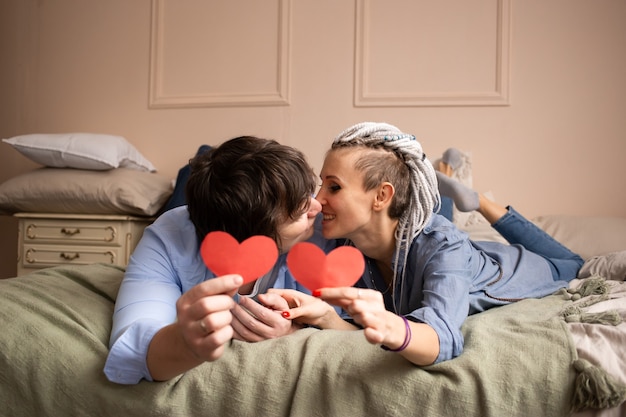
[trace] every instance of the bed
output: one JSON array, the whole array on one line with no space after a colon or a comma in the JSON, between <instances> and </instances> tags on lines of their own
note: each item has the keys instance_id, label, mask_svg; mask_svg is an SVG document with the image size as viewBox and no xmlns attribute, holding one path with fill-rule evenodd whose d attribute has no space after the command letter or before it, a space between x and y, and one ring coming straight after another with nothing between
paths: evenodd
<instances>
[{"instance_id":1,"label":"bed","mask_svg":"<svg viewBox=\"0 0 626 417\"><path fill-rule=\"evenodd\" d=\"M167 382L141 382L135 386L110 383L102 372L107 355L113 308L124 270L122 266L99 264L57 266L0 281L0 405L0 416L289 416L516 416L626 416L626 361L621 353L626 340L626 218L545 216L534 219L537 225L587 259L571 289L540 299L529 299L469 317L463 328L467 344L460 358L420 369L397 355L369 344L360 331L345 332L307 328L287 337L256 343L231 342L223 357ZM172 193L170 180L154 175L153 166L122 138L73 135L29 135L15 139L11 144L44 167L0 184L0 210L6 212L51 210L96 213L126 213L154 216ZM476 240L501 240L498 234L476 216L456 212L454 222ZM67 146L83 146L68 159ZM182 167L173 192L185 181ZM472 181L469 162L462 181ZM85 150L96 153L85 158ZM59 142L65 151L59 155Z\"/></svg>"},{"instance_id":2,"label":"bed","mask_svg":"<svg viewBox=\"0 0 626 417\"><path fill-rule=\"evenodd\" d=\"M626 416L623 403L626 393L626 363L622 353L626 340L626 258L626 218L583 218L548 215L534 221L587 259L579 278L572 283L572 289L540 299L529 299L469 317L463 329L466 339L466 351L456 359L425 368L415 367L399 356L369 344L360 331L344 332L307 328L283 338L256 343L232 341L225 355L218 362L206 363L171 381L124 386L109 382L103 374L115 297L124 272L123 267L102 264L59 266L0 281L2 331L0 335L0 416L30 416L377 416L439 415L444 416ZM483 225L472 225L467 231L478 238L496 238Z\"/></svg>"}]
</instances>

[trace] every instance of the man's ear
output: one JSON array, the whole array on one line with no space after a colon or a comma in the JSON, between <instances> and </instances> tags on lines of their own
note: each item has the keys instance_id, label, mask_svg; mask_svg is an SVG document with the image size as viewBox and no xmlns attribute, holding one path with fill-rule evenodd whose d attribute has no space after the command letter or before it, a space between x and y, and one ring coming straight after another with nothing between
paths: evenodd
<instances>
[{"instance_id":1,"label":"man's ear","mask_svg":"<svg viewBox=\"0 0 626 417\"><path fill-rule=\"evenodd\" d=\"M395 188L391 183L387 182L383 182L379 187L376 197L374 205L374 209L379 210L383 209L389 206L395 193Z\"/></svg>"}]
</instances>

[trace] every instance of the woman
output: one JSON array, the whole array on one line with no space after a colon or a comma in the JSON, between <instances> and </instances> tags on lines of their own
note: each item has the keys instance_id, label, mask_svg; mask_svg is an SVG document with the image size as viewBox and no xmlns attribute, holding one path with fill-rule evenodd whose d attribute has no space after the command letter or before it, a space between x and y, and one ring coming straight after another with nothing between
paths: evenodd
<instances>
[{"instance_id":1,"label":"woman","mask_svg":"<svg viewBox=\"0 0 626 417\"><path fill-rule=\"evenodd\" d=\"M266 294L267 289L273 287L307 291L290 276L285 264L285 254L295 243L309 239L327 251L333 248L313 226L322 206L312 198L316 184L313 172L301 152L272 140L244 136L232 139L204 153L199 153L190 163L191 170L186 185L187 204L167 211L145 230L141 240L132 255L119 291L114 312L109 354L103 371L112 382L134 384L142 380L168 380L206 361L213 361L220 357L231 338L249 341L257 341L289 334L301 326L283 318L278 311L288 308L285 300L276 295ZM272 271L242 287L242 278L237 275L215 276L206 266L199 252L200 243L210 231L227 231L240 242L254 235L265 235L274 239L281 253Z\"/></svg>"},{"instance_id":2,"label":"woman","mask_svg":"<svg viewBox=\"0 0 626 417\"><path fill-rule=\"evenodd\" d=\"M322 288L313 293L321 299L343 308L362 329L369 342L382 344L385 349L395 351L417 365L427 365L456 357L463 351L462 324L468 315L525 298L543 297L556 291L576 276L583 260L525 219L512 208L500 207L449 178L437 174L415 138L388 124L367 122L353 126L337 136L326 156L321 173L322 185L316 198L322 205L324 237L328 239L346 239L366 256L366 271L354 288ZM511 244L505 245L494 242L474 242L445 218L435 213L440 203L438 186L452 198L457 206L467 210L478 209ZM328 304L295 292L275 290L294 307L282 314L286 317L323 328L347 329L359 327L341 321Z\"/></svg>"}]
</instances>

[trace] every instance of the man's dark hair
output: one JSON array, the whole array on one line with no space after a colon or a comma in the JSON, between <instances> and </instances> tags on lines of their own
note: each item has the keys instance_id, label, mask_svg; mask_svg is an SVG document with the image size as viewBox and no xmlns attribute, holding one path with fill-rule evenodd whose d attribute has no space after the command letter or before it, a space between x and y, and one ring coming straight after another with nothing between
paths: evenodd
<instances>
[{"instance_id":1,"label":"man's dark hair","mask_svg":"<svg viewBox=\"0 0 626 417\"><path fill-rule=\"evenodd\" d=\"M186 186L186 198L191 221L195 226L200 243L210 231L226 231L240 242L254 235L265 235L274 239L279 245L278 227L284 221L297 218L307 210L316 185L315 176L303 153L291 147L279 144L277 141L250 136L243 136L228 140L221 145L201 154L196 155L190 162L191 171Z\"/></svg>"}]
</instances>

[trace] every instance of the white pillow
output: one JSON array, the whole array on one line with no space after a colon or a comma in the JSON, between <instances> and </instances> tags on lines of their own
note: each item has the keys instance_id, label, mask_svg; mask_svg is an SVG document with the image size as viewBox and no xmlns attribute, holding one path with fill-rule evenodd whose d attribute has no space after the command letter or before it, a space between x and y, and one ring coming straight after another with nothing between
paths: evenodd
<instances>
[{"instance_id":1,"label":"white pillow","mask_svg":"<svg viewBox=\"0 0 626 417\"><path fill-rule=\"evenodd\" d=\"M32 134L13 137L9 139L3 139L3 142L8 143L25 156L35 162L49 167L64 168L72 168L88 170L107 170L120 167L144 171L156 171L155 167L135 148L123 137L104 134L80 133L69 133L65 134Z\"/></svg>"}]
</instances>

